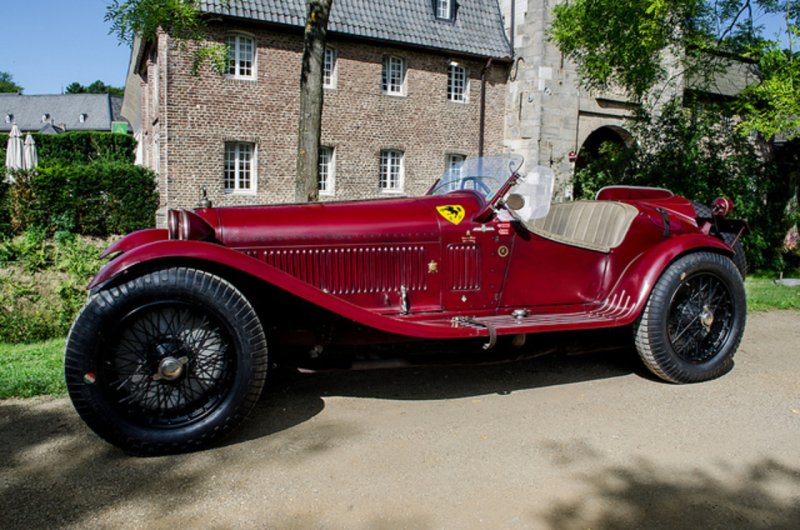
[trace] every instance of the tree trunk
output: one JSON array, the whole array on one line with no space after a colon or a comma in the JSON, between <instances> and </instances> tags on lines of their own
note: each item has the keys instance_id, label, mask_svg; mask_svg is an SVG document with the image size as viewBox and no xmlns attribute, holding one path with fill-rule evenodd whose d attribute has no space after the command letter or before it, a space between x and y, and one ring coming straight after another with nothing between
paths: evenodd
<instances>
[{"instance_id":1,"label":"tree trunk","mask_svg":"<svg viewBox=\"0 0 800 530\"><path fill-rule=\"evenodd\" d=\"M320 143L323 100L323 63L328 21L332 0L306 0L307 18L304 34L304 47L300 85L300 113L298 133L298 150L297 155L295 201L306 202L318 200L319 149Z\"/></svg>"}]
</instances>

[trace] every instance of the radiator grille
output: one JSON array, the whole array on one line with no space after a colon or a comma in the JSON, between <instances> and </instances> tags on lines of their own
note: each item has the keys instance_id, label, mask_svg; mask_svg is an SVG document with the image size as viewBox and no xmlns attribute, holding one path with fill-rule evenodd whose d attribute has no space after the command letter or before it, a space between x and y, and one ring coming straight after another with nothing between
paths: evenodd
<instances>
[{"instance_id":1,"label":"radiator grille","mask_svg":"<svg viewBox=\"0 0 800 530\"><path fill-rule=\"evenodd\" d=\"M409 291L427 291L426 266L423 246L382 246L371 247L328 249L273 249L247 253L256 255L270 265L332 294L342 295L349 294L399 292L402 285Z\"/></svg>"},{"instance_id":2,"label":"radiator grille","mask_svg":"<svg viewBox=\"0 0 800 530\"><path fill-rule=\"evenodd\" d=\"M480 257L477 245L465 244L463 245L450 245L448 248L448 260L450 275L450 288L455 291L476 290L480 289Z\"/></svg>"}]
</instances>

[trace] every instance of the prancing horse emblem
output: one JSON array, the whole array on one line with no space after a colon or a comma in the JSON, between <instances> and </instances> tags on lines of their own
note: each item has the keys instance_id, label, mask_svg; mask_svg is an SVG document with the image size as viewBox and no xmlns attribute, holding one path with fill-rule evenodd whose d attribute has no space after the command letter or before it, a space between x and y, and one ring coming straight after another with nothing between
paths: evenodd
<instances>
[{"instance_id":1,"label":"prancing horse emblem","mask_svg":"<svg viewBox=\"0 0 800 530\"><path fill-rule=\"evenodd\" d=\"M453 224L457 225L464 219L465 215L465 210L463 206L459 205L443 205L441 206L437 206L437 210L442 217Z\"/></svg>"}]
</instances>

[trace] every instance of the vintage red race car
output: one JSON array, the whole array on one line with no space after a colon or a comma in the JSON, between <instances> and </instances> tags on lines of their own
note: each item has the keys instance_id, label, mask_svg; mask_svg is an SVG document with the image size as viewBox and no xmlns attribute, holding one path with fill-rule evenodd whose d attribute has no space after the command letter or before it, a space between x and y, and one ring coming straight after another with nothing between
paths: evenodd
<instances>
[{"instance_id":1,"label":"vintage red race car","mask_svg":"<svg viewBox=\"0 0 800 530\"><path fill-rule=\"evenodd\" d=\"M151 454L185 451L208 444L233 430L254 406L264 386L268 365L278 352L293 351L316 357L345 344L364 349L372 344L408 343L411 339L481 341L488 350L499 340L521 340L543 332L629 327L644 364L661 379L679 384L716 378L730 369L745 326L744 258L738 239L747 229L745 222L727 219L731 201L719 198L710 209L661 189L624 187L603 188L595 200L551 204L553 176L548 168L535 168L522 175L520 158L508 155L468 160L458 169L450 170L424 197L232 208L203 207L169 212L168 228L138 231L113 244L104 254L113 257L91 282L89 299L71 329L66 349L66 382L76 411L98 435L132 453Z\"/></svg>"}]
</instances>

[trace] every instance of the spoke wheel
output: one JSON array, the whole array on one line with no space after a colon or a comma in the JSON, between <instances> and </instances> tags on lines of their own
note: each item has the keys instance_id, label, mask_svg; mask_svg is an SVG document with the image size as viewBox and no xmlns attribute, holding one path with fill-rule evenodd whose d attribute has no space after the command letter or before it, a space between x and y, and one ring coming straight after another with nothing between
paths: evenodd
<instances>
[{"instance_id":1,"label":"spoke wheel","mask_svg":"<svg viewBox=\"0 0 800 530\"><path fill-rule=\"evenodd\" d=\"M731 293L719 277L709 273L700 273L683 281L676 292L670 305L667 321L668 339L675 353L687 363L700 364L708 361L719 351L733 328L734 307Z\"/></svg>"},{"instance_id":2,"label":"spoke wheel","mask_svg":"<svg viewBox=\"0 0 800 530\"><path fill-rule=\"evenodd\" d=\"M644 363L654 374L667 381L677 383L688 383L708 380L721 376L732 368L734 354L741 340L746 318L746 301L742 278L733 262L727 257L715 253L697 252L680 258L666 269L654 286L647 303L635 325L635 344Z\"/></svg>"},{"instance_id":3,"label":"spoke wheel","mask_svg":"<svg viewBox=\"0 0 800 530\"><path fill-rule=\"evenodd\" d=\"M236 370L235 357L228 354L233 347L231 333L220 319L211 313L180 301L166 301L148 304L132 312L121 320L113 333L103 365L103 388L119 413L136 422L156 427L174 427L195 421L214 409L230 390Z\"/></svg>"},{"instance_id":4,"label":"spoke wheel","mask_svg":"<svg viewBox=\"0 0 800 530\"><path fill-rule=\"evenodd\" d=\"M182 452L203 447L225 436L243 421L258 399L265 381L267 364L266 340L258 316L246 298L230 282L208 273L190 268L170 268L151 273L93 295L75 321L68 337L65 358L66 381L70 396L79 415L101 437L133 454L150 455Z\"/></svg>"}]
</instances>

